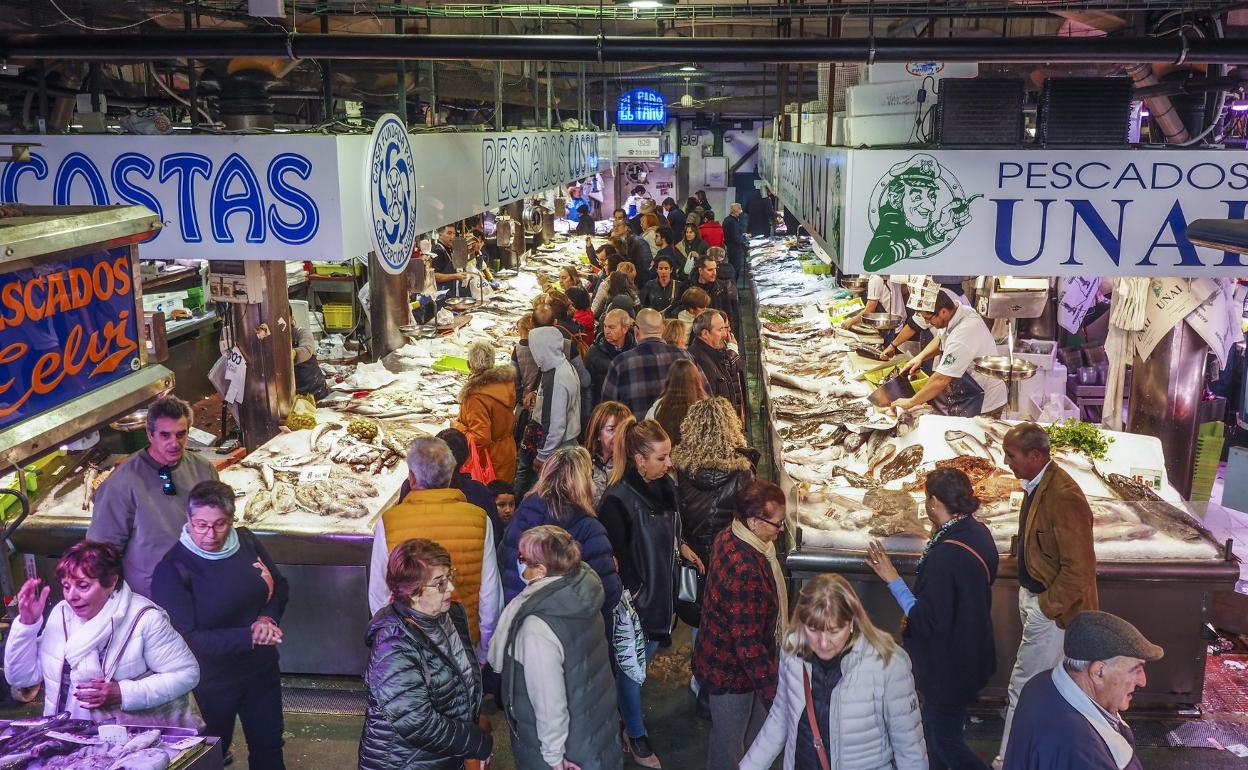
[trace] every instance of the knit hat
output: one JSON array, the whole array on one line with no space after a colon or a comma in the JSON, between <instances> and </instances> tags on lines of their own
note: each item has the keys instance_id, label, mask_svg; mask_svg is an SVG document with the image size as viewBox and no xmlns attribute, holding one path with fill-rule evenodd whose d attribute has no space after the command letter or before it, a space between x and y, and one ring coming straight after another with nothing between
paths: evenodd
<instances>
[{"instance_id":1,"label":"knit hat","mask_svg":"<svg viewBox=\"0 0 1248 770\"><path fill-rule=\"evenodd\" d=\"M1063 650L1066 657L1074 660L1103 661L1122 656L1154 661L1163 657L1164 650L1146 639L1133 625L1118 616L1100 611L1085 611L1076 615L1069 624L1066 630Z\"/></svg>"}]
</instances>

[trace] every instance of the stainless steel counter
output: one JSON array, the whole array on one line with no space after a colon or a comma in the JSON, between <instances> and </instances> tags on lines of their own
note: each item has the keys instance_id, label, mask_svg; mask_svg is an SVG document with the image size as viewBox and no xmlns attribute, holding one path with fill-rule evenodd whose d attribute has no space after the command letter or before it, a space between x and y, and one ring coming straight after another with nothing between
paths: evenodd
<instances>
[{"instance_id":1,"label":"stainless steel counter","mask_svg":"<svg viewBox=\"0 0 1248 770\"><path fill-rule=\"evenodd\" d=\"M1233 561L1116 561L1097 564L1097 583L1101 609L1128 619L1149 639L1165 648L1165 658L1147 666L1147 685L1136 694L1136 705L1188 711L1202 700L1206 651L1203 627L1209 618L1213 592L1232 589L1239 577L1239 565ZM787 556L786 567L797 584L825 571L842 574L858 593L869 615L882 628L893 630L900 628L901 612L885 584L868 568L860 552L801 547ZM1004 698L1021 634L1021 624L1017 608L1017 566L1013 557L1002 557L992 597L992 612L997 654L997 671L980 697ZM917 556L894 556L894 562L899 571L912 585Z\"/></svg>"}]
</instances>

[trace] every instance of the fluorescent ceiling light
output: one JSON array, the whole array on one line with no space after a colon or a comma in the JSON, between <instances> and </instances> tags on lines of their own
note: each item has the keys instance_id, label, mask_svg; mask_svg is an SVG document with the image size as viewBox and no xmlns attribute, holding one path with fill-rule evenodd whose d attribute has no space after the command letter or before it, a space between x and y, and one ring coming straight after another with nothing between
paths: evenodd
<instances>
[{"instance_id":1,"label":"fluorescent ceiling light","mask_svg":"<svg viewBox=\"0 0 1248 770\"><path fill-rule=\"evenodd\" d=\"M616 5L625 5L634 9L644 10L651 9L655 9L676 4L676 0L616 0Z\"/></svg>"},{"instance_id":2,"label":"fluorescent ceiling light","mask_svg":"<svg viewBox=\"0 0 1248 770\"><path fill-rule=\"evenodd\" d=\"M700 67L696 64L691 63L683 65L679 68L679 71L686 72L694 72L699 71Z\"/></svg>"}]
</instances>

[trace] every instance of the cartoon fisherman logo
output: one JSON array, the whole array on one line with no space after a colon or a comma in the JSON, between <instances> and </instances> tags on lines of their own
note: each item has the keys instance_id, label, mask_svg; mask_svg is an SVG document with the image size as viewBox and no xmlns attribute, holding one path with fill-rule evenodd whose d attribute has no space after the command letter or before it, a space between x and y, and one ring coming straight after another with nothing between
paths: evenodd
<instances>
[{"instance_id":1,"label":"cartoon fisherman logo","mask_svg":"<svg viewBox=\"0 0 1248 770\"><path fill-rule=\"evenodd\" d=\"M891 167L872 189L868 214L873 236L864 253L864 269L869 272L879 272L902 260L928 258L942 251L955 240L960 231L971 219L970 206L981 194L966 198L959 181L930 154L920 153Z\"/></svg>"}]
</instances>

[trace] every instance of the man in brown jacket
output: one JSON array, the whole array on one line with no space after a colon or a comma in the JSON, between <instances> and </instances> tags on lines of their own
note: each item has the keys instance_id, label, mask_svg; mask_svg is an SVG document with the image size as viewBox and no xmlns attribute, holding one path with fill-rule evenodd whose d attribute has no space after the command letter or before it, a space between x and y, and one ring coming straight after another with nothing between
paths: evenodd
<instances>
[{"instance_id":1,"label":"man in brown jacket","mask_svg":"<svg viewBox=\"0 0 1248 770\"><path fill-rule=\"evenodd\" d=\"M1020 587L1019 609L1023 632L1008 688L1009 703L1001 747L993 766L1001 768L1015 708L1024 685L1036 674L1052 669L1062 661L1066 625L1082 610L1097 610L1096 561L1093 546L1091 510L1083 493L1069 474L1051 462L1049 439L1044 429L1035 423L1019 423L1007 433L1004 442L1005 462L1022 483L1026 492L1019 519L1019 531L1015 547Z\"/></svg>"}]
</instances>

